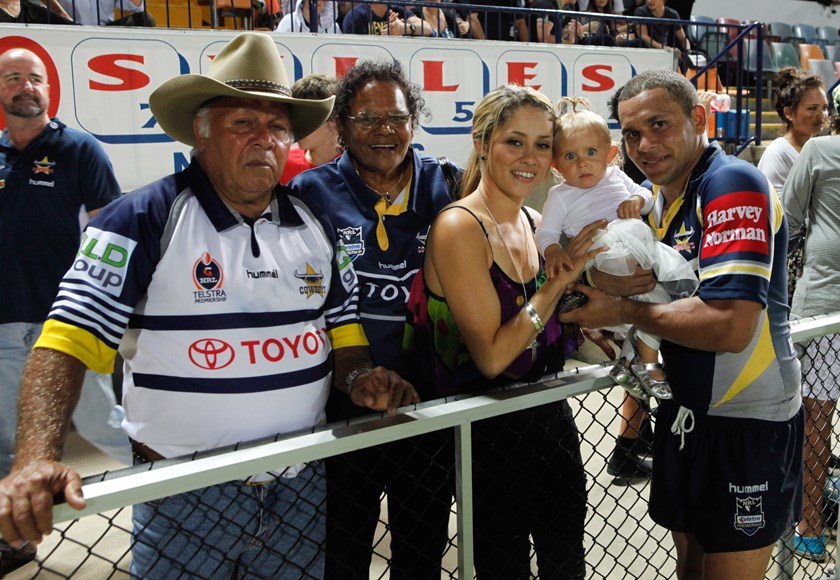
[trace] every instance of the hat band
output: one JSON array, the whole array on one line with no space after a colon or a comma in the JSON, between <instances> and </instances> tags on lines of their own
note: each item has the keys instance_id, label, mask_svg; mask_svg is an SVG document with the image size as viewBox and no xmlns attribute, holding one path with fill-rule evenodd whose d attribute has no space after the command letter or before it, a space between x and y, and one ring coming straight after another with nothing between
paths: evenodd
<instances>
[{"instance_id":1,"label":"hat band","mask_svg":"<svg viewBox=\"0 0 840 580\"><path fill-rule=\"evenodd\" d=\"M284 96L291 97L291 93L290 89L280 84L271 81L255 79L236 79L234 80L224 81L224 84L236 89L247 91L255 91L270 92L280 94Z\"/></svg>"}]
</instances>

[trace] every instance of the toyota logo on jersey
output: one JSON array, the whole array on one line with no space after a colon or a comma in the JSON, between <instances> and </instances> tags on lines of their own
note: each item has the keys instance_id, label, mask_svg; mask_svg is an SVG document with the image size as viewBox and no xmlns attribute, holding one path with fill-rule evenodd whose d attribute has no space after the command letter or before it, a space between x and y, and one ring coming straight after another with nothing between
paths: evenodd
<instances>
[{"instance_id":1,"label":"toyota logo on jersey","mask_svg":"<svg viewBox=\"0 0 840 580\"><path fill-rule=\"evenodd\" d=\"M194 342L189 346L189 358L194 365L203 369L210 370L220 370L230 365L233 361L235 357L235 352L232 346L228 343L218 339L205 338Z\"/></svg>"}]
</instances>

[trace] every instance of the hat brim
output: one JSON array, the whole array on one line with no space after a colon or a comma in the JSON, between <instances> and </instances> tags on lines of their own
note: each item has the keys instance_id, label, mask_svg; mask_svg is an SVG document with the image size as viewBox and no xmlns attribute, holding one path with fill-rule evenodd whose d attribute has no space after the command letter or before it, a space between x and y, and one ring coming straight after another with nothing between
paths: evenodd
<instances>
[{"instance_id":1,"label":"hat brim","mask_svg":"<svg viewBox=\"0 0 840 580\"><path fill-rule=\"evenodd\" d=\"M299 140L313 132L328 119L332 110L334 100L334 96L321 100L299 99L275 93L256 91L245 91L227 85L210 77L194 74L188 74L169 79L154 91L149 98L150 108L157 122L166 134L178 141L191 146L195 146L195 137L193 127L193 120L198 109L209 100L219 97L227 97L264 100L286 104L295 140Z\"/></svg>"}]
</instances>

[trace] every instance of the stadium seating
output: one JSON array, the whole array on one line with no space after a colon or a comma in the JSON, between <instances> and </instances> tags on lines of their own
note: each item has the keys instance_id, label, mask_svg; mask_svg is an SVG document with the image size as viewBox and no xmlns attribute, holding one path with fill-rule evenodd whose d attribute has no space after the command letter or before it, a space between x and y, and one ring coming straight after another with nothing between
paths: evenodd
<instances>
[{"instance_id":1,"label":"stadium seating","mask_svg":"<svg viewBox=\"0 0 840 580\"><path fill-rule=\"evenodd\" d=\"M788 42L793 37L793 33L791 25L783 22L768 22L768 32L772 35L778 37L780 42Z\"/></svg>"},{"instance_id":2,"label":"stadium seating","mask_svg":"<svg viewBox=\"0 0 840 580\"><path fill-rule=\"evenodd\" d=\"M808 62L812 59L816 59L818 60L825 59L825 55L820 47L816 44L802 43L799 45L800 61L800 67L804 70L809 70Z\"/></svg>"},{"instance_id":3,"label":"stadium seating","mask_svg":"<svg viewBox=\"0 0 840 580\"><path fill-rule=\"evenodd\" d=\"M816 27L817 36L828 44L831 45L835 45L840 44L840 33L839 35L837 27L823 25Z\"/></svg>"},{"instance_id":4,"label":"stadium seating","mask_svg":"<svg viewBox=\"0 0 840 580\"><path fill-rule=\"evenodd\" d=\"M831 88L834 84L836 80L836 73L833 61L822 59L811 59L808 63L808 71L821 77L826 87L827 88Z\"/></svg>"},{"instance_id":5,"label":"stadium seating","mask_svg":"<svg viewBox=\"0 0 840 580\"><path fill-rule=\"evenodd\" d=\"M791 67L800 68L800 60L799 51L793 45L788 42L774 42L770 45L774 55L775 64L779 69L787 67Z\"/></svg>"},{"instance_id":6,"label":"stadium seating","mask_svg":"<svg viewBox=\"0 0 840 580\"><path fill-rule=\"evenodd\" d=\"M840 44L830 44L826 45L824 50L827 60L834 62L840 62Z\"/></svg>"},{"instance_id":7,"label":"stadium seating","mask_svg":"<svg viewBox=\"0 0 840 580\"><path fill-rule=\"evenodd\" d=\"M691 22L698 24L690 24L687 28L687 36L693 47L700 48L703 38L707 32L711 32L715 31L715 22L713 18L699 15L691 15L690 18Z\"/></svg>"}]
</instances>

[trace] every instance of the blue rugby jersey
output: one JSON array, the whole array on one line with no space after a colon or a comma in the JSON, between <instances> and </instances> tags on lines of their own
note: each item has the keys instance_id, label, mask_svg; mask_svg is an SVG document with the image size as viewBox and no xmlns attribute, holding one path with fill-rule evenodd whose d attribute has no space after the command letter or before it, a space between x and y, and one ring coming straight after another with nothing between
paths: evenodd
<instances>
[{"instance_id":1,"label":"blue rugby jersey","mask_svg":"<svg viewBox=\"0 0 840 580\"><path fill-rule=\"evenodd\" d=\"M76 260L65 277L37 347L47 347L73 355L100 372L112 365L117 347L125 360L124 402L127 434L166 456L180 455L308 427L321 421L331 379L333 348L367 344L359 323L357 278L350 262L336 248L335 232L326 219L280 185L266 213L250 225L223 203L196 161L187 170L153 183L120 199L100 212L85 231Z\"/></svg>"},{"instance_id":2,"label":"blue rugby jersey","mask_svg":"<svg viewBox=\"0 0 840 580\"><path fill-rule=\"evenodd\" d=\"M413 278L423 262L426 240L430 226L439 211L452 201L447 183L437 159L412 150L414 172L404 210L398 215L386 215L382 218L388 241L388 249L381 249L377 236L377 226L380 219L374 207L381 198L367 187L354 169L352 159L347 151L334 161L299 174L290 184L303 198L313 201L327 213L354 266L359 279L361 321L369 339L374 363L402 373L404 364L402 341L406 318L406 303Z\"/></svg>"},{"instance_id":3,"label":"blue rugby jersey","mask_svg":"<svg viewBox=\"0 0 840 580\"><path fill-rule=\"evenodd\" d=\"M786 282L787 225L778 196L764 175L749 163L726 154L714 142L707 149L690 176L685 194L662 215L663 200L654 186L655 204L648 220L661 239L670 245L694 265L701 281L697 294L704 301L734 299L760 302L763 307L755 333L749 346L741 353L708 352L689 348L663 340L661 348L667 374L677 403L702 414L781 421L790 419L800 409L800 369L789 334Z\"/></svg>"}]
</instances>

